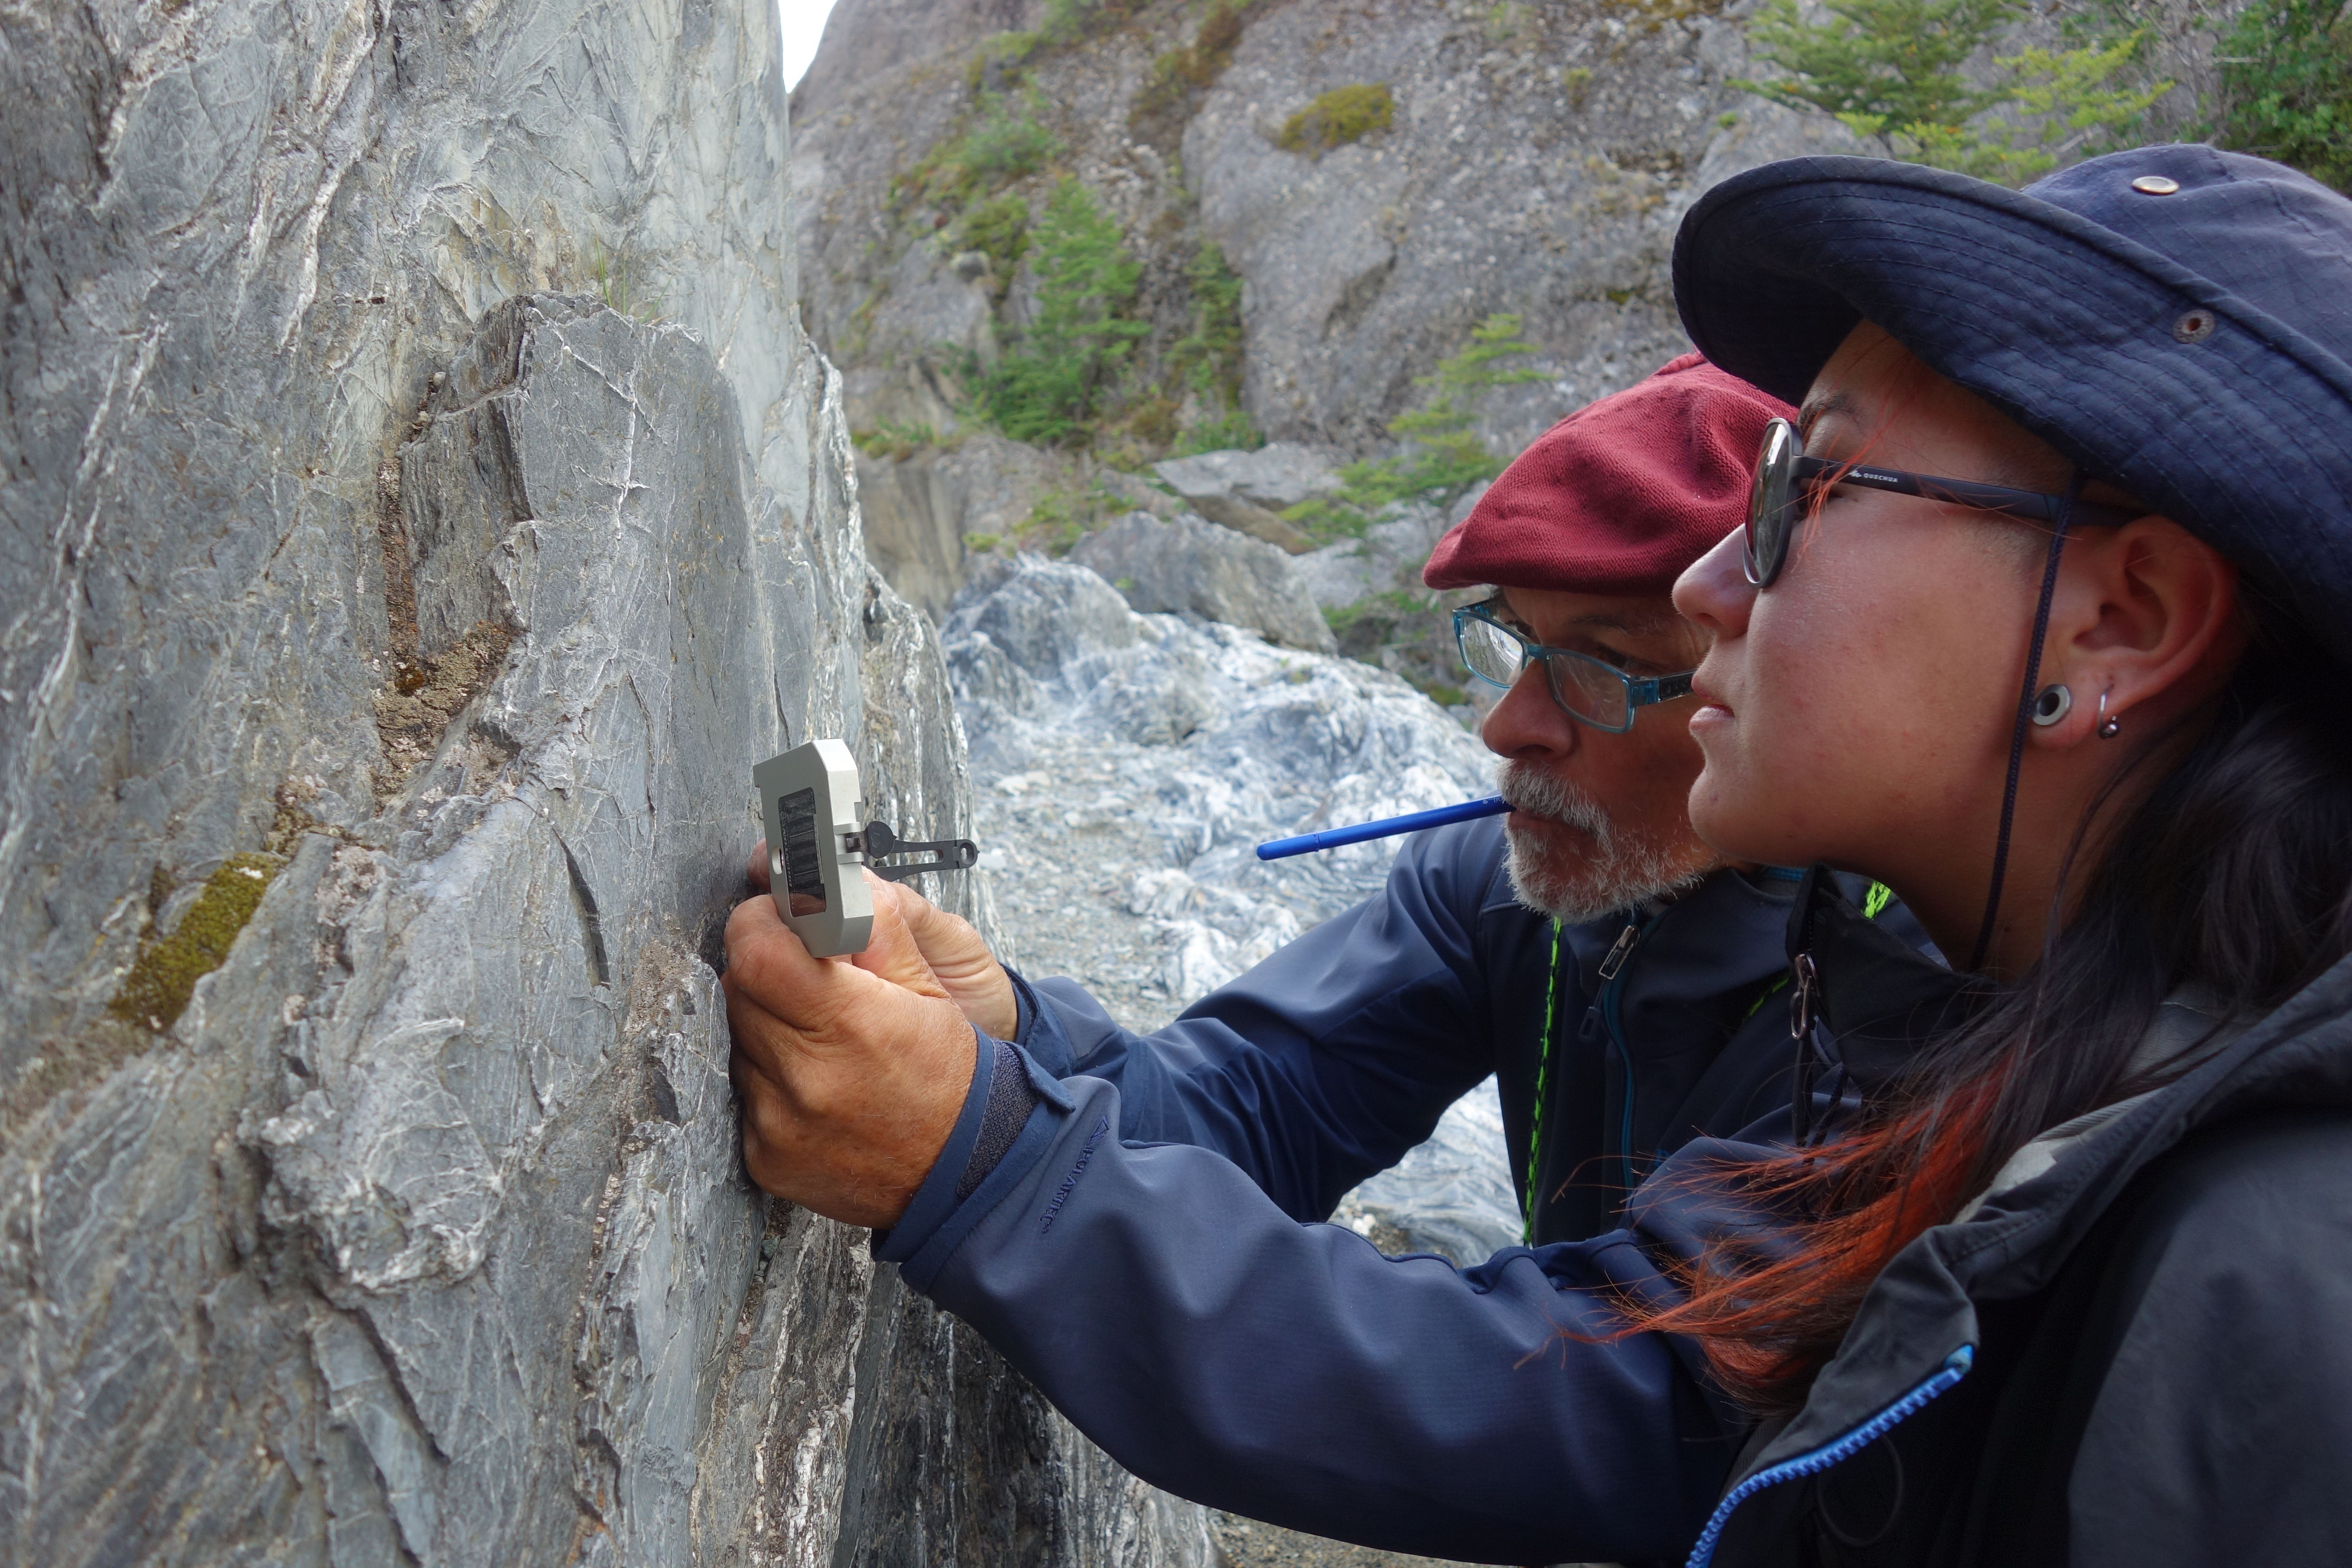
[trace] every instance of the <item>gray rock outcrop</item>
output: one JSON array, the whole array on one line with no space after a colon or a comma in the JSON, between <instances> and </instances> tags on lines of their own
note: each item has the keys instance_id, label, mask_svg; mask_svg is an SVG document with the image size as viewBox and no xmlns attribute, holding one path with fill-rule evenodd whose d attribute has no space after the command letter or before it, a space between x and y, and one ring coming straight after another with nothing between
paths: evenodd
<instances>
[{"instance_id":1,"label":"gray rock outcrop","mask_svg":"<svg viewBox=\"0 0 2352 1568\"><path fill-rule=\"evenodd\" d=\"M1283 510L1337 491L1340 481L1319 454L1295 443L1275 443L1257 450L1221 450L1155 463L1153 472L1198 512L1211 521L1300 555L1313 547L1311 539L1280 515Z\"/></svg>"},{"instance_id":2,"label":"gray rock outcrop","mask_svg":"<svg viewBox=\"0 0 2352 1568\"><path fill-rule=\"evenodd\" d=\"M1097 984L1120 1016L1155 1022L1245 968L1293 936L1379 889L1398 846L1386 840L1274 863L1257 860L1254 846L1268 837L1458 802L1490 790L1492 757L1459 723L1397 677L1341 658L1277 647L1237 627L1133 612L1101 577L1074 563L1025 556L975 582L941 633L970 746L985 871L1024 963L1037 973L1070 973Z\"/></svg>"},{"instance_id":3,"label":"gray rock outcrop","mask_svg":"<svg viewBox=\"0 0 2352 1568\"><path fill-rule=\"evenodd\" d=\"M1336 642L1307 584L1286 554L1270 545L1184 514L1164 521L1134 511L1080 541L1066 558L1112 583L1132 608L1143 612L1176 613L1252 630L1282 646L1326 653L1336 651Z\"/></svg>"},{"instance_id":4,"label":"gray rock outcrop","mask_svg":"<svg viewBox=\"0 0 2352 1568\"><path fill-rule=\"evenodd\" d=\"M866 565L839 381L797 328L773 11L762 5L362 6L217 3L21 12L0 55L0 261L16 301L0 331L0 1563L1205 1563L1202 1517L1121 1476L978 1342L867 1261L864 1234L763 1199L740 1174L715 963L753 827L747 768L813 733L847 736L886 814L930 830L968 830L966 771L935 635ZM990 927L968 885L938 891Z\"/></svg>"}]
</instances>

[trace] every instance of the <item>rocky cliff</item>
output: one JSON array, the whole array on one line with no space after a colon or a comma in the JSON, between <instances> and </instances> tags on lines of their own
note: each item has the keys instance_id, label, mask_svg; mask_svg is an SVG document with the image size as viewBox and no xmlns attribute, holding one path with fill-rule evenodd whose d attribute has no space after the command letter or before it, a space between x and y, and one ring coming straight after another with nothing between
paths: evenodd
<instances>
[{"instance_id":1,"label":"rocky cliff","mask_svg":"<svg viewBox=\"0 0 2352 1568\"><path fill-rule=\"evenodd\" d=\"M1201 1518L1120 1476L968 1335L905 1294L853 1231L761 1198L740 1174L714 963L751 838L751 763L813 734L847 736L883 815L923 830L968 831L970 790L936 634L866 566L839 380L799 331L772 12L766 4L488 0L475 5L190 3L17 8L0 17L0 1563L1192 1563L1207 1557ZM960 882L940 895L992 927Z\"/></svg>"},{"instance_id":2,"label":"rocky cliff","mask_svg":"<svg viewBox=\"0 0 2352 1568\"><path fill-rule=\"evenodd\" d=\"M966 537L984 554L1013 533L1044 549L1127 510L1127 476L1173 452L1276 439L1355 459L1393 451L1391 422L1429 396L1424 379L1495 312L1517 316L1526 374L1464 399L1475 435L1507 457L1567 411L1629 384L1683 349L1665 269L1675 224L1701 191L1743 168L1802 153L1870 151L1832 117L1772 104L1738 83L1771 74L1750 36L1759 0L838 0L816 60L795 95L796 238L809 331L845 369L853 426L868 433L861 470L893 498L868 518L878 552L894 564L921 540L926 585L956 578ZM1038 341L1045 297L1039 260L1057 190L1071 180L1114 225L1138 274L1118 314L1134 328L1085 432L1016 443L980 395L1004 355ZM2175 81L2136 133L2161 138L2210 109L2214 32L2231 0L2177 0L2126 7L2097 0L2024 5L1969 67L1984 77L2006 51L2145 28L2132 81ZM2084 135L2059 129L2055 155L2079 156Z\"/></svg>"}]
</instances>

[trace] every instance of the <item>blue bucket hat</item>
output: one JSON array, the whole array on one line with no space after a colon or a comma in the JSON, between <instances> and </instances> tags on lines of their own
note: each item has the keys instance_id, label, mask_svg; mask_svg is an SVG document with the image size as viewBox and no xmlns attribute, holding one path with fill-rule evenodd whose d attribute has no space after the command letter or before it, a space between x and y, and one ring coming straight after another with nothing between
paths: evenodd
<instances>
[{"instance_id":1,"label":"blue bucket hat","mask_svg":"<svg viewBox=\"0 0 2352 1568\"><path fill-rule=\"evenodd\" d=\"M1769 164L1716 185L1689 211L1678 232L1672 266L1677 307L1692 341L1715 364L1793 403L1859 320L1871 320L1942 375L1980 395L2095 478L2113 482L2209 541L2292 610L2344 663L2352 664L2352 201L2281 164L2199 145L2165 145L2100 156L2017 191L1922 165L1861 158L1806 158Z\"/></svg>"}]
</instances>

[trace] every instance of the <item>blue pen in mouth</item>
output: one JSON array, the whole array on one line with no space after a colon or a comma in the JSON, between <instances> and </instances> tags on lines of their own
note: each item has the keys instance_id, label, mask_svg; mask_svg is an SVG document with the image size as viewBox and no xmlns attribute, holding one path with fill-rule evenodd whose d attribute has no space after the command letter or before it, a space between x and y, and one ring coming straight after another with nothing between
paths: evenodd
<instances>
[{"instance_id":1,"label":"blue pen in mouth","mask_svg":"<svg viewBox=\"0 0 2352 1568\"><path fill-rule=\"evenodd\" d=\"M1262 860L1273 860L1503 814L1515 809L1509 799L1496 795L1414 813L1264 842L1257 847L1256 855Z\"/></svg>"}]
</instances>

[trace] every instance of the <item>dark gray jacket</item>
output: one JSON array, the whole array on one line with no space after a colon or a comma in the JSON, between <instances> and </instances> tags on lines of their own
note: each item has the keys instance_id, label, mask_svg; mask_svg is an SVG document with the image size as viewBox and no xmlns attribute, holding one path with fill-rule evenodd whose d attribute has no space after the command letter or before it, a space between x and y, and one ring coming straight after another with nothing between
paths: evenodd
<instances>
[{"instance_id":1,"label":"dark gray jacket","mask_svg":"<svg viewBox=\"0 0 2352 1568\"><path fill-rule=\"evenodd\" d=\"M2162 1089L2084 1120L1963 1219L1926 1232L1887 1267L1798 1417L1746 1453L1690 1558L1691 1564L1933 1568L2062 1563L2133 1568L2221 1563L2333 1563L2352 1553L2352 960Z\"/></svg>"}]
</instances>

